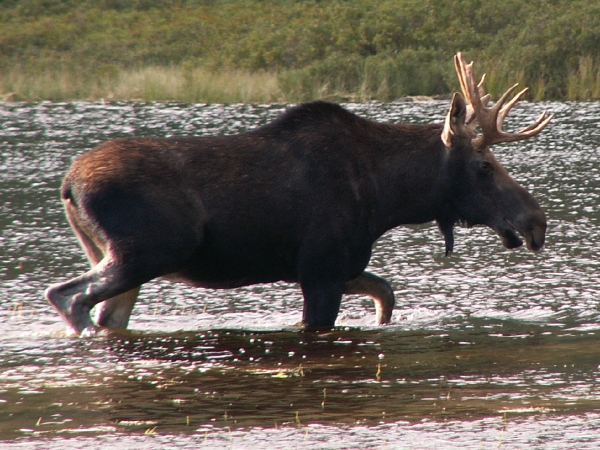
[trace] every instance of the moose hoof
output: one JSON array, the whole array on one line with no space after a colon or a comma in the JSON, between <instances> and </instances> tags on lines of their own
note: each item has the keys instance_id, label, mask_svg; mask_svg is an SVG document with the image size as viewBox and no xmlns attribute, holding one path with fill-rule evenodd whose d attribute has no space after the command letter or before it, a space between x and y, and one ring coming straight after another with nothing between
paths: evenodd
<instances>
[{"instance_id":1,"label":"moose hoof","mask_svg":"<svg viewBox=\"0 0 600 450\"><path fill-rule=\"evenodd\" d=\"M100 329L96 326L92 325L87 327L80 332L79 336L82 338L88 338L97 335Z\"/></svg>"},{"instance_id":2,"label":"moose hoof","mask_svg":"<svg viewBox=\"0 0 600 450\"><path fill-rule=\"evenodd\" d=\"M96 325L92 322L89 314L89 310L84 307L81 300L77 300L85 294L77 294L73 296L64 296L60 291L60 285L56 286L52 286L45 291L45 296L65 321L77 335L81 335L86 329L97 329Z\"/></svg>"}]
</instances>

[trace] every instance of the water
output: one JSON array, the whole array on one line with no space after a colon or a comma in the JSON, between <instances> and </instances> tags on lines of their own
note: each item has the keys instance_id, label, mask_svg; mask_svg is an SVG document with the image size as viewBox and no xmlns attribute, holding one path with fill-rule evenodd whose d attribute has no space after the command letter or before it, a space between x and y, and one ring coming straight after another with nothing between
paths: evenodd
<instances>
[{"instance_id":1,"label":"water","mask_svg":"<svg viewBox=\"0 0 600 450\"><path fill-rule=\"evenodd\" d=\"M398 228L385 235L375 248L370 270L389 279L396 291L397 304L391 326L375 327L373 302L363 297L345 297L336 330L319 334L301 333L293 326L301 319L302 299L296 286L280 283L226 291L201 290L157 280L144 286L127 333L84 339L66 337L62 321L41 295L47 284L81 274L88 266L66 222L58 194L61 178L76 155L108 139L132 135L155 136L234 133L268 122L282 112L285 106L205 105L123 103L0 104L0 446L10 448L264 448L597 448L600 444L600 327L598 237L600 182L600 103L520 104L511 115L508 129L530 121L545 108L556 115L546 131L531 141L497 146L494 152L515 179L529 189L547 211L549 222L546 248L537 255L522 249L505 251L491 229L457 229L454 255L445 259L443 240L434 224ZM351 104L346 107L379 121L423 123L444 120L447 101L409 104Z\"/></svg>"}]
</instances>

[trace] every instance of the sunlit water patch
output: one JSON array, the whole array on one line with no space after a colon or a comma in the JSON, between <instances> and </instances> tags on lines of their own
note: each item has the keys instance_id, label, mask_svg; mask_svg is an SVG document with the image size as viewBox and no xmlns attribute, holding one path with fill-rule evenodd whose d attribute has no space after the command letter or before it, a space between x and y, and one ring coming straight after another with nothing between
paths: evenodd
<instances>
[{"instance_id":1,"label":"sunlit water patch","mask_svg":"<svg viewBox=\"0 0 600 450\"><path fill-rule=\"evenodd\" d=\"M507 120L507 128L518 128L546 109L556 115L547 130L533 140L495 147L494 152L508 171L540 201L550 219L546 247L541 253L505 250L490 229L456 229L455 254L445 258L443 240L434 224L397 228L383 236L374 249L370 270L390 280L398 300L391 325L376 328L372 300L351 295L344 300L336 331L318 334L303 333L294 326L301 319L302 299L297 285L280 283L229 290L201 290L157 280L144 286L130 324L132 332L89 339L66 338L63 323L41 295L49 283L79 275L88 267L63 214L58 191L62 176L76 156L101 142L118 137L237 133L270 121L287 108L282 105L208 105L84 102L80 103L0 104L0 324L0 438L2 446L58 448L96 447L139 448L255 447L308 448L388 447L393 448L597 448L600 401L600 342L598 205L600 198L600 103L550 103L518 105ZM448 102L346 104L360 115L384 122L442 122Z\"/></svg>"}]
</instances>

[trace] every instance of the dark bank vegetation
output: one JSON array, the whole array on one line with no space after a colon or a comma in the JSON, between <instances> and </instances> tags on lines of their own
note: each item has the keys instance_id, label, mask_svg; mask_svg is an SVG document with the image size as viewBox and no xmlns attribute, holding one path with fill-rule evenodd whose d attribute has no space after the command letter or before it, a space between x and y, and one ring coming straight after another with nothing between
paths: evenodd
<instances>
[{"instance_id":1,"label":"dark bank vegetation","mask_svg":"<svg viewBox=\"0 0 600 450\"><path fill-rule=\"evenodd\" d=\"M515 80L530 87L529 99L566 99L577 100L600 99L600 2L581 0L501 0L494 2L479 0L330 0L326 1L258 0L173 0L169 1L147 0L4 0L0 5L0 94L6 99L55 99L100 98L197 101L240 101L253 102L300 101L318 98L337 100L391 100L405 96L446 94L458 88L451 57L458 50L477 61L478 71L489 73L488 89L496 95Z\"/></svg>"}]
</instances>

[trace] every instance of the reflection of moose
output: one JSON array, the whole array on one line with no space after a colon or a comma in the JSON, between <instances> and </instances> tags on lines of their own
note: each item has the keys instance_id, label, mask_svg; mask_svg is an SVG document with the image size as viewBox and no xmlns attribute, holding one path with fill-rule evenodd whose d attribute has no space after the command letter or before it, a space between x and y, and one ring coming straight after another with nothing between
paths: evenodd
<instances>
[{"instance_id":1,"label":"reflection of moose","mask_svg":"<svg viewBox=\"0 0 600 450\"><path fill-rule=\"evenodd\" d=\"M447 254L453 250L453 225L458 221L489 226L497 232L507 249L521 246L520 232L530 250L539 250L545 241L546 217L536 200L507 174L488 147L492 144L526 139L539 133L551 120L544 114L534 123L514 135L500 131L505 117L524 91L505 103L514 86L491 108L481 81L476 87L472 67L458 54L454 59L464 95L455 94L444 125L388 125L365 120L332 103L314 102L292 108L272 123L236 136L153 139L122 139L108 142L77 158L66 175L61 192L67 216L92 265L90 272L49 288L45 295L76 333L95 331L96 327L126 328L140 285L158 276L183 281L202 287L227 288L281 280L300 283L304 298L303 322L309 327L334 326L343 294L367 294L375 299L378 324L390 322L395 294L386 280L366 271L373 243L386 231L399 225L437 221L445 238ZM99 303L95 324L90 317L90 309ZM478 136L474 131L478 124L482 131Z\"/></svg>"}]
</instances>

